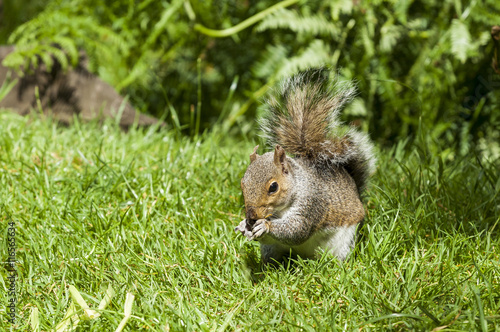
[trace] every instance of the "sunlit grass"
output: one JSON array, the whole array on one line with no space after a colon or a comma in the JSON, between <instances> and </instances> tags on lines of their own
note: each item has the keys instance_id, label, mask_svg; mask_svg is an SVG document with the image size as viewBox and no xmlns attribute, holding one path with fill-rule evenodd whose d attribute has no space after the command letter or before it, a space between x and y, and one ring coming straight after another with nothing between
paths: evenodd
<instances>
[{"instance_id":1,"label":"sunlit grass","mask_svg":"<svg viewBox=\"0 0 500 332\"><path fill-rule=\"evenodd\" d=\"M341 265L329 256L317 261L293 261L286 267L263 271L259 265L258 244L235 234L233 228L244 217L239 181L245 170L254 142L217 133L208 134L196 139L181 138L172 132L156 128L123 132L110 123L101 126L90 124L60 127L46 120L22 118L8 113L0 113L0 174L1 242L5 244L8 215L16 223L18 264L17 325L20 330L30 330L30 316L35 307L41 330L51 330L62 320L72 301L69 286L75 286L91 309L96 310L110 285L116 294L98 318L78 322L82 331L114 331L122 321L127 293L134 294L134 303L125 330L191 331L226 330L259 331L304 329L308 331L369 329L426 330L445 328L452 330L500 330L500 206L498 169L493 165L481 163L472 155L467 159L456 159L446 150L432 155L426 151L426 142L399 144L392 150L380 151L378 169L366 197L367 217L356 251ZM0 329L11 328L5 314L6 292L2 291ZM3 290L7 289L6 273L3 268L0 277ZM6 245L1 248L2 258L7 257Z\"/></svg>"}]
</instances>

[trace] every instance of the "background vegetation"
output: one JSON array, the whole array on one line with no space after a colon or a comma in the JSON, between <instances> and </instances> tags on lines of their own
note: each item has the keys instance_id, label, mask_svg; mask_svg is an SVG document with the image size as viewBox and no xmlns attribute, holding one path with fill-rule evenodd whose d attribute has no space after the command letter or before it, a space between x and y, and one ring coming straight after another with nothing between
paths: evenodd
<instances>
[{"instance_id":1,"label":"background vegetation","mask_svg":"<svg viewBox=\"0 0 500 332\"><path fill-rule=\"evenodd\" d=\"M21 117L0 111L0 242L5 243L7 220L16 221L18 253L18 328L49 330L61 322L72 301L68 286L74 285L94 310L110 285L117 292L99 318L79 322L80 330L114 330L122 319L126 292L136 295L128 330L316 330L333 329L500 330L500 177L500 77L491 66L492 59L500 54L500 47L490 34L491 27L500 23L500 2L493 0L352 1L348 0L224 1L220 0L124 1L85 0L3 1L0 42L17 44L17 51L3 62L18 71L42 64L50 67L55 57L66 69L77 64L80 49L88 53L90 69L130 98L137 108L165 119L170 129L133 129L124 134L115 123L75 125L64 129L46 119ZM366 197L367 221L355 253L342 266L326 256L320 261L293 261L291 267L263 272L259 264L258 245L234 234L232 229L243 217L239 181L246 167L248 155L258 139L255 123L260 97L283 76L320 64L332 66L342 78L358 81L359 96L345 112L344 119L368 131L378 147L378 168ZM10 328L1 306L0 330ZM239 29L241 22L254 18L256 23ZM1 288L7 286L4 271L0 275ZM0 292L0 302L7 303L6 292Z\"/></svg>"},{"instance_id":2,"label":"background vegetation","mask_svg":"<svg viewBox=\"0 0 500 332\"><path fill-rule=\"evenodd\" d=\"M77 64L79 48L85 50L90 57L90 69L123 93L129 94L134 105L145 112L165 117L174 125L194 134L193 122L200 116L202 129L224 120L227 130L240 123L235 132L248 132L256 111L256 102L276 80L302 69L324 64L338 70L343 78L357 80L360 92L359 97L347 113L346 120L355 121L380 142L389 145L396 140L413 137L420 121L425 126L428 135L464 154L472 149L489 156L499 156L499 101L500 77L491 67L492 58L500 54L490 34L491 26L500 25L500 3L495 0L462 1L450 0L381 1L321 0L308 1L288 0L278 3L279 8L264 15L254 25L222 35L203 28L228 29L276 5L276 1L196 0L147 1L61 0L47 1L41 12L34 14L42 2L10 1L4 3L3 42L16 43L19 50L3 63L14 68L51 61L50 53L67 66ZM18 23L29 14L30 20L17 27L12 22Z\"/></svg>"}]
</instances>

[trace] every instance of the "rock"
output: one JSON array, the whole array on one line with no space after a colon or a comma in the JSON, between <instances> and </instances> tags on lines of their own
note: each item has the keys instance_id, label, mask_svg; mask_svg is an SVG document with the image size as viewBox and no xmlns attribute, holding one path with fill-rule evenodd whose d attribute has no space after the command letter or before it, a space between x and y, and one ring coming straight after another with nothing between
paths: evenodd
<instances>
[{"instance_id":1,"label":"rock","mask_svg":"<svg viewBox=\"0 0 500 332\"><path fill-rule=\"evenodd\" d=\"M110 85L88 71L86 66L87 60L86 55L81 52L79 64L76 68L64 71L56 60L49 72L43 63L35 70L20 77L13 71L1 64L4 58L14 50L14 46L0 46L0 87L5 80L9 72L11 72L11 79L19 79L13 88L0 103L0 108L6 108L23 115L29 114L32 109L38 109L36 94L36 87L38 87L38 93L42 110L46 114L50 114L59 121L65 124L71 124L75 115L84 121L109 118L116 119L121 114L119 123L122 128L127 129L135 123L140 126L146 126L158 123L158 119L137 111Z\"/></svg>"}]
</instances>

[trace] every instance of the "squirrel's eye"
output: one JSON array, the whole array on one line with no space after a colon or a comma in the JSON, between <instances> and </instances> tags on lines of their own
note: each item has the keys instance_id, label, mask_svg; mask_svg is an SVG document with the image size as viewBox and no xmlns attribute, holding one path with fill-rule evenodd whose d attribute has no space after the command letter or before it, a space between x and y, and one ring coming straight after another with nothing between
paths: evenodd
<instances>
[{"instance_id":1,"label":"squirrel's eye","mask_svg":"<svg viewBox=\"0 0 500 332\"><path fill-rule=\"evenodd\" d=\"M270 195L271 194L277 192L278 188L278 183L276 182L272 182L270 186L268 191Z\"/></svg>"}]
</instances>

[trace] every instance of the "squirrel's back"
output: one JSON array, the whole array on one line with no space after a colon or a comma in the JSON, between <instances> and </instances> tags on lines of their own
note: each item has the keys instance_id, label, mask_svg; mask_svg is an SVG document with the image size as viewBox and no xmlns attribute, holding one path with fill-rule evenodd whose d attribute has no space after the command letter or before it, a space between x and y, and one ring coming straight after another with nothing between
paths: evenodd
<instances>
[{"instance_id":1,"label":"squirrel's back","mask_svg":"<svg viewBox=\"0 0 500 332\"><path fill-rule=\"evenodd\" d=\"M372 145L367 135L358 131L353 127L342 126L338 118L341 110L355 96L356 90L353 84L345 83L341 84L337 81L329 79L329 70L323 68L303 72L283 81L267 100L265 112L261 122L261 126L264 138L270 146L280 145L287 152L300 159L306 159L320 170L333 167L344 167L355 181L359 194L364 189L368 177L373 170L375 162Z\"/></svg>"}]
</instances>

